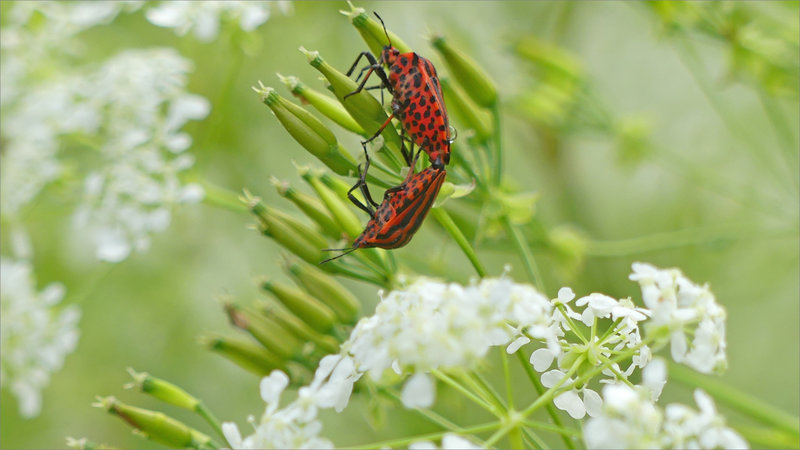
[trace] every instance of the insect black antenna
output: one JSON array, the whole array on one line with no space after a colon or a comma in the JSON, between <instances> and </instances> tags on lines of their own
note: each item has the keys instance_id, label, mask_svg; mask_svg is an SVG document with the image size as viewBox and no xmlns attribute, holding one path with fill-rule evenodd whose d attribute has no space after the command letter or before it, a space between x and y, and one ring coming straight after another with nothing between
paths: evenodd
<instances>
[{"instance_id":1,"label":"insect black antenna","mask_svg":"<svg viewBox=\"0 0 800 450\"><path fill-rule=\"evenodd\" d=\"M389 47L392 47L391 39L390 38L384 22L381 17L376 13L378 12L373 11L374 14L378 19L381 23L388 41Z\"/></svg>"},{"instance_id":2,"label":"insect black antenna","mask_svg":"<svg viewBox=\"0 0 800 450\"><path fill-rule=\"evenodd\" d=\"M357 249L358 248L345 248L341 249L324 249L321 251L343 251L344 253L335 256L324 260L319 263L320 265L337 259L347 255L351 253Z\"/></svg>"}]
</instances>

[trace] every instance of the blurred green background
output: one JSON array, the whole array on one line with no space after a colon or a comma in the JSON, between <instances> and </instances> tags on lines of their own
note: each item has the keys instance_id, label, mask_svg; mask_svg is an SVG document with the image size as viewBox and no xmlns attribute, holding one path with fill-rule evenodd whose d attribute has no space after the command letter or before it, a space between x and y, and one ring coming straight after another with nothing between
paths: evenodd
<instances>
[{"instance_id":1,"label":"blurred green background","mask_svg":"<svg viewBox=\"0 0 800 450\"><path fill-rule=\"evenodd\" d=\"M670 23L650 5L622 2L470 2L359 2L356 6L378 11L391 29L422 55L440 63L426 38L436 31L477 60L497 82L502 102L505 175L518 190L538 192L537 219L547 227L571 227L590 239L582 259L537 252L552 297L562 285L570 285L579 296L592 292L638 299L637 285L627 280L631 262L644 261L663 267L677 267L698 284L706 281L728 312L729 369L722 381L797 416L799 407L798 183L797 2L715 3L722 16L730 15L796 50L775 64L789 73L789 91L775 91L768 65L758 59L760 48L737 48L735 36L716 36L678 16ZM152 249L115 265L94 262L70 240L70 210L54 187L44 192L26 221L35 246L35 275L40 286L61 280L67 287L66 304L77 303L83 310L80 344L46 388L41 416L27 421L18 417L16 400L4 390L0 399L2 448L50 448L63 446L67 435L124 447L149 448L157 446L132 435L124 423L89 405L97 395L112 395L139 406L161 409L202 428L192 417L120 387L129 380L127 366L170 380L202 398L221 420L237 422L246 434L245 416L264 412L256 378L199 346L195 337L213 331L232 334L218 298L224 294L243 301L260 297L254 278L265 275L282 280L278 245L245 228L252 218L203 204L178 209L167 232L154 235ZM327 62L346 70L365 45L339 9L348 9L344 2L298 2L290 16L277 13L250 35L224 29L216 41L205 44L149 24L140 12L120 15L112 24L91 29L81 35L89 56L100 62L124 48L173 47L196 64L187 89L212 101L210 117L184 127L194 137L195 174L235 192L247 188L270 204L293 211L268 182L271 175L302 186L292 162L318 164L284 131L250 88L259 80L290 97L274 73L297 76L316 89L323 86L297 47L319 50ZM541 88L564 80L548 80L541 65L515 53L515 43L530 36L549 46L544 55L566 53L580 68L580 76L614 126L605 128L581 117L591 105L585 98L567 98L560 106L566 113L546 115L526 101L543 98ZM431 220L412 242L396 254L427 272L465 283L475 274L459 250ZM356 444L397 435L419 425L413 418L376 431L370 429L358 400L342 415L324 413L324 435L341 444ZM478 246L479 254L493 276L510 262L514 279L525 280L520 259L503 245ZM367 304L374 304L375 288L345 281ZM669 385L662 402L688 398L687 391ZM360 149L356 136L336 132L345 149ZM428 248L435 249L434 268L424 267ZM772 35L786 29L794 40Z\"/></svg>"}]
</instances>

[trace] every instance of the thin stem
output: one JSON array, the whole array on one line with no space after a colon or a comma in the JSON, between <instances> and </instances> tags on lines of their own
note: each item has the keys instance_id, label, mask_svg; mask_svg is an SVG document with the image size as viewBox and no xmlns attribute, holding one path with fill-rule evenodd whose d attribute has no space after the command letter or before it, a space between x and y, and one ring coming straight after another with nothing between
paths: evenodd
<instances>
[{"instance_id":1,"label":"thin stem","mask_svg":"<svg viewBox=\"0 0 800 450\"><path fill-rule=\"evenodd\" d=\"M427 408L415 408L414 411L418 413L433 423L445 429L455 432L460 432L462 427L452 422L435 412L434 412ZM401 397L398 393L391 389L379 389L378 391L390 397L397 402L402 403Z\"/></svg>"},{"instance_id":2,"label":"thin stem","mask_svg":"<svg viewBox=\"0 0 800 450\"><path fill-rule=\"evenodd\" d=\"M506 389L506 396L509 410L515 410L513 396L512 384L509 364L508 359L508 353L504 350L500 350Z\"/></svg>"},{"instance_id":3,"label":"thin stem","mask_svg":"<svg viewBox=\"0 0 800 450\"><path fill-rule=\"evenodd\" d=\"M532 428L545 430L553 432L562 435L565 439L564 441L565 443L569 442L568 447L570 448L574 448L574 444L572 442L568 437L578 437L582 434L579 430L562 427L534 421L524 420L523 423L526 426Z\"/></svg>"},{"instance_id":4,"label":"thin stem","mask_svg":"<svg viewBox=\"0 0 800 450\"><path fill-rule=\"evenodd\" d=\"M516 352L516 353L520 363L529 379L534 386L538 394L541 396L545 390L539 379L533 369L530 363L525 358L521 351ZM554 405L547 402L546 407L548 413L556 426L553 428L565 429ZM563 442L567 448L574 449L575 447L571 439L565 433L561 433Z\"/></svg>"},{"instance_id":5,"label":"thin stem","mask_svg":"<svg viewBox=\"0 0 800 450\"><path fill-rule=\"evenodd\" d=\"M450 234L468 258L472 264L479 276L482 278L486 277L486 271L482 264L479 260L474 250L467 239L446 211L442 208L433 208L431 213L445 230Z\"/></svg>"},{"instance_id":6,"label":"thin stem","mask_svg":"<svg viewBox=\"0 0 800 450\"><path fill-rule=\"evenodd\" d=\"M232 448L231 444L227 440L222 430L221 425L219 421L213 414L202 402L201 402L196 405L195 410L214 430L222 439L228 448Z\"/></svg>"},{"instance_id":7,"label":"thin stem","mask_svg":"<svg viewBox=\"0 0 800 450\"><path fill-rule=\"evenodd\" d=\"M493 176L494 185L499 185L502 177L502 151L501 126L499 100L491 107L491 112L494 129L493 138L494 147L493 164L494 164L493 169L494 169Z\"/></svg>"},{"instance_id":8,"label":"thin stem","mask_svg":"<svg viewBox=\"0 0 800 450\"><path fill-rule=\"evenodd\" d=\"M720 226L699 227L658 233L627 239L600 241L589 241L586 250L587 256L600 257L616 257L686 246L712 243L725 240L743 240L757 237L760 239L797 237L796 231L791 230L770 232L766 231L757 231L747 226L735 225L724 225Z\"/></svg>"},{"instance_id":9,"label":"thin stem","mask_svg":"<svg viewBox=\"0 0 800 450\"><path fill-rule=\"evenodd\" d=\"M498 393L492 388L486 380L481 377L478 373L473 371L468 373L465 377L465 379L473 388L482 393L487 400L491 403L500 411L507 412L509 409Z\"/></svg>"},{"instance_id":10,"label":"thin stem","mask_svg":"<svg viewBox=\"0 0 800 450\"><path fill-rule=\"evenodd\" d=\"M369 444L348 447L354 449L370 449L383 448L406 447L410 444L417 441L439 439L451 431L440 431L421 435ZM500 427L500 422L490 422L460 429L458 433L465 434L474 434L491 430Z\"/></svg>"},{"instance_id":11,"label":"thin stem","mask_svg":"<svg viewBox=\"0 0 800 450\"><path fill-rule=\"evenodd\" d=\"M506 214L501 220L506 228L507 232L512 238L525 267L529 278L541 293L546 293L546 288L540 271L524 235L517 227L513 225Z\"/></svg>"},{"instance_id":12,"label":"thin stem","mask_svg":"<svg viewBox=\"0 0 800 450\"><path fill-rule=\"evenodd\" d=\"M702 389L719 401L757 420L792 434L796 439L800 438L800 422L797 417L785 412L766 403L760 399L723 384L717 380L712 380L681 365L669 362L669 375L684 384Z\"/></svg>"},{"instance_id":13,"label":"thin stem","mask_svg":"<svg viewBox=\"0 0 800 450\"><path fill-rule=\"evenodd\" d=\"M471 392L455 380L438 370L432 370L431 373L437 378L446 384L450 386L475 403L498 417L502 417L502 412L496 410L495 406L487 402L483 399Z\"/></svg>"}]
</instances>

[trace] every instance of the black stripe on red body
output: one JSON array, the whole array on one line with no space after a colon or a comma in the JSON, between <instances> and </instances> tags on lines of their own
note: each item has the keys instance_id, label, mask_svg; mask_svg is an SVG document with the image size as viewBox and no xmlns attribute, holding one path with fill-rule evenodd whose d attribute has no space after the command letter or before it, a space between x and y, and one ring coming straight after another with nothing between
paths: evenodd
<instances>
[{"instance_id":1,"label":"black stripe on red body","mask_svg":"<svg viewBox=\"0 0 800 450\"><path fill-rule=\"evenodd\" d=\"M353 248L366 248L377 247L387 249L399 248L407 244L419 228L433 204L446 176L446 171L430 167L418 173L412 175L401 189L387 194L383 201L367 224L363 233L354 241Z\"/></svg>"}]
</instances>

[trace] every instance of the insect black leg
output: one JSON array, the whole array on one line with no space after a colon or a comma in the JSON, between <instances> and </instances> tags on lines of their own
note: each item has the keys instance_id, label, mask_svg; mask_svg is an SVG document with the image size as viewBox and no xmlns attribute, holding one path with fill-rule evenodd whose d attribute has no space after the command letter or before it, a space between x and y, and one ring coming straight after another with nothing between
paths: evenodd
<instances>
[{"instance_id":1,"label":"insect black leg","mask_svg":"<svg viewBox=\"0 0 800 450\"><path fill-rule=\"evenodd\" d=\"M368 60L371 66L377 65L377 61L373 55L369 51L364 51L359 54L349 70L346 72L346 76L350 76L358 64L362 57L366 57ZM363 72L368 66L361 70L363 74Z\"/></svg>"},{"instance_id":2,"label":"insect black leg","mask_svg":"<svg viewBox=\"0 0 800 450\"><path fill-rule=\"evenodd\" d=\"M359 164L359 179L355 185L351 187L347 194L348 199L359 208L368 213L371 218L375 212L374 207L378 206L374 201L369 194L369 191L366 184L366 171L362 172ZM361 188L361 191L365 198L368 204L366 205L356 198L352 193L356 188ZM370 162L367 162L367 169Z\"/></svg>"}]
</instances>

